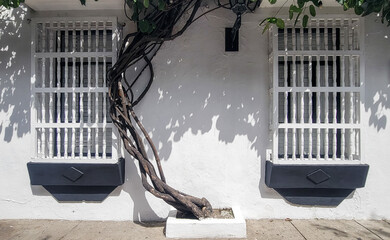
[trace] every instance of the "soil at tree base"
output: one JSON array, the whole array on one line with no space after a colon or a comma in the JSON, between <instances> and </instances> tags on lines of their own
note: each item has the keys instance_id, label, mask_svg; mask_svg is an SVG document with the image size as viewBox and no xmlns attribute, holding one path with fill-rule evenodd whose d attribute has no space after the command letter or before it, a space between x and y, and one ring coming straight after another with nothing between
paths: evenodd
<instances>
[{"instance_id":1,"label":"soil at tree base","mask_svg":"<svg viewBox=\"0 0 390 240\"><path fill-rule=\"evenodd\" d=\"M210 217L210 218L221 219L232 219L235 217L231 208L223 208L221 209L213 209L212 213ZM196 217L191 213L185 213L178 211L176 217L178 218L185 219L183 218L190 219L196 219Z\"/></svg>"}]
</instances>

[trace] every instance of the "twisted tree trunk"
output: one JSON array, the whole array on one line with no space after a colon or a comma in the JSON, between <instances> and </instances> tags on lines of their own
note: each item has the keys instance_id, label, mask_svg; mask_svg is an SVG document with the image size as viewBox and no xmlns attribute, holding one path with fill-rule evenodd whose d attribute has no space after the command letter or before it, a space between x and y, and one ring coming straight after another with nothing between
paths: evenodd
<instances>
[{"instance_id":1,"label":"twisted tree trunk","mask_svg":"<svg viewBox=\"0 0 390 240\"><path fill-rule=\"evenodd\" d=\"M110 113L112 119L119 132L125 148L130 155L138 160L143 185L145 189L155 196L163 200L180 211L194 214L198 219L207 217L211 215L212 208L208 200L191 196L181 192L169 186L166 182L158 152L151 139L148 133L136 115L134 108L142 99L151 86L154 77L153 66L151 61L161 46L164 41L173 39L181 35L193 21L196 13L200 6L202 0L178 0L168 3L164 11L159 10L155 7L147 12L141 21L146 21L155 25L154 30L148 33L143 33L139 31L126 36L122 44L116 64L108 71L107 76L109 85ZM145 72L146 69L149 73L149 78L147 83L139 96L135 97L133 93L135 84ZM126 77L126 70L136 64L144 64L139 74L128 79ZM145 149L146 145L142 139L145 138L152 151L157 167L157 172ZM188 11L190 13L184 25L179 30L174 32L174 28Z\"/></svg>"}]
</instances>

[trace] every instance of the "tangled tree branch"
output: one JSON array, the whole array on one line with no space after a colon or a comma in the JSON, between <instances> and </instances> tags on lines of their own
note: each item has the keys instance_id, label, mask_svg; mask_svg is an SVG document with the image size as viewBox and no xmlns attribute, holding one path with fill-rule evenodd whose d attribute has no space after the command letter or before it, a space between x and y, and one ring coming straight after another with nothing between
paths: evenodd
<instances>
[{"instance_id":1,"label":"tangled tree branch","mask_svg":"<svg viewBox=\"0 0 390 240\"><path fill-rule=\"evenodd\" d=\"M138 31L127 35L124 40L120 49L118 59L115 65L108 71L107 76L109 87L109 98L111 103L110 112L111 117L116 127L117 127L125 148L130 155L138 160L143 185L147 191L179 210L183 212L192 213L198 218L204 218L210 216L212 208L208 200L191 196L181 192L173 188L167 184L163 171L157 149L154 145L151 138L135 113L134 108L142 99L149 89L153 81L154 75L152 60L164 41L171 40L181 35L190 25L194 20L202 0L177 0L172 2L164 2L164 9L153 6L146 9L139 10L140 6L131 6L134 11L132 18L136 18L138 23ZM126 76L126 70L135 65L142 65L141 71L137 75L133 76L129 79ZM135 88L137 81L143 77L148 76L147 81L139 95L135 96ZM147 144L152 150L152 154L148 154L146 150ZM152 162L152 156L156 162L157 171ZM181 27L176 27L184 20Z\"/></svg>"}]
</instances>

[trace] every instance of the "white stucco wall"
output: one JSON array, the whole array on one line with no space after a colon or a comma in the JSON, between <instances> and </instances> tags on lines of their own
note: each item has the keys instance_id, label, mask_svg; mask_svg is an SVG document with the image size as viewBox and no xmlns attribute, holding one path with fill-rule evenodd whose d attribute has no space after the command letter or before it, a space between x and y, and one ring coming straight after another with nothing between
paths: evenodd
<instances>
[{"instance_id":1,"label":"white stucco wall","mask_svg":"<svg viewBox=\"0 0 390 240\"><path fill-rule=\"evenodd\" d=\"M154 60L156 76L151 89L137 110L159 149L168 181L174 187L188 193L208 198L215 207L239 205L246 218L321 218L390 219L390 195L387 186L390 178L387 172L390 167L390 150L388 143L390 136L390 128L387 124L387 119L390 115L390 51L389 44L390 30L376 21L376 16L365 18L366 35L365 40L366 83L362 117L365 131L362 144L365 150L363 161L371 166L365 188L357 190L337 207L306 207L289 204L273 190L264 185L264 169L266 150L270 145L268 134L269 85L268 52L268 39L257 25L262 18L271 14L272 9L260 9L256 14L245 15L240 33L240 51L236 53L224 53L224 28L233 26L234 15L226 10L218 10L197 21L182 37L165 44ZM30 186L26 164L30 159L31 133L29 124L30 114L30 30L27 18L31 16L70 16L69 12L29 13L26 8L14 11L16 21L0 21L0 90L0 218L90 219L95 220L158 220L166 217L170 207L143 190L135 161L127 155L126 170L126 184L116 189L103 203L59 203L40 186ZM75 15L118 15L123 22L123 14L119 11L79 12ZM329 12L326 8L321 12Z\"/></svg>"}]
</instances>

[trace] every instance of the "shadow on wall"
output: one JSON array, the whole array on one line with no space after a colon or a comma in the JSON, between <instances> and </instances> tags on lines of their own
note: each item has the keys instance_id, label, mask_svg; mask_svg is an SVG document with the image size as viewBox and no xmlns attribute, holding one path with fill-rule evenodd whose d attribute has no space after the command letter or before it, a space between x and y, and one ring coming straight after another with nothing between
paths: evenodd
<instances>
[{"instance_id":1,"label":"shadow on wall","mask_svg":"<svg viewBox=\"0 0 390 240\"><path fill-rule=\"evenodd\" d=\"M180 152L178 161L186 163L178 163L177 167L186 168L175 171L181 175L186 175L178 171L201 171L194 177L208 178L207 185L222 193L221 198L225 195L234 195L227 192L239 192L250 180L257 184L260 180L260 185L251 185L250 189L258 194L258 186L263 197L280 198L273 190L266 187L264 181L265 149L270 146L269 137L269 97L268 48L266 35L261 35L257 22L244 23L240 31L240 51L232 53L225 52L224 28L233 24L234 16L227 11L227 14L217 12L191 26L183 36L170 42L166 42L153 61L155 73L154 83L146 96L136 109L145 127L149 131L163 161L171 159L173 151ZM135 75L143 68L139 66L129 69L128 74ZM223 180L214 182L215 186L208 184L215 179ZM247 179L237 180L250 173ZM224 188L220 185L228 184L236 182ZM228 183L224 183L224 177L229 178ZM187 183L192 180L182 179ZM135 195L129 192L133 199ZM232 196L233 200L239 196ZM141 80L136 84L142 84ZM178 150L178 146L184 147ZM238 166L236 168L227 165Z\"/></svg>"},{"instance_id":2,"label":"shadow on wall","mask_svg":"<svg viewBox=\"0 0 390 240\"><path fill-rule=\"evenodd\" d=\"M370 112L369 125L375 127L378 132L385 129L387 125L387 118L386 114L390 109L390 47L390 28L380 22L380 18L375 16L366 17L366 22L371 25L368 29L366 26L366 41L365 45L366 57L365 61L366 65L365 78L366 85L365 92L365 100L364 104L366 112Z\"/></svg>"},{"instance_id":3,"label":"shadow on wall","mask_svg":"<svg viewBox=\"0 0 390 240\"><path fill-rule=\"evenodd\" d=\"M30 70L30 29L28 26L28 12L27 7L22 6L16 9L7 10L3 9L0 10L0 100L0 134L4 133L4 142L11 142L14 136L20 138L30 131Z\"/></svg>"},{"instance_id":4,"label":"shadow on wall","mask_svg":"<svg viewBox=\"0 0 390 240\"><path fill-rule=\"evenodd\" d=\"M224 53L224 28L220 26L207 27L200 23L192 26L183 36L171 42L166 42L154 60L155 78L151 89L136 111L141 113L143 123L153 135L153 139L159 150L161 159L168 160L171 154L173 143L181 140L185 134L202 135L210 133L218 137L218 141L227 145L234 142L236 137L244 136L250 144L243 151L254 150L258 157L263 154L268 143L268 64L266 57L257 58L257 53L249 55L250 46L245 46L243 42L239 53ZM251 36L252 40L242 39L256 45L254 51L259 51L258 42L252 42L256 37ZM249 34L248 29L242 34L242 38L246 38L245 34ZM210 149L199 149L199 151L213 151ZM140 68L135 68L134 72L138 72ZM263 37L262 41L266 41L266 37Z\"/></svg>"},{"instance_id":5,"label":"shadow on wall","mask_svg":"<svg viewBox=\"0 0 390 240\"><path fill-rule=\"evenodd\" d=\"M226 157L225 164L229 164L233 161L241 161L241 159L230 156L228 152L221 152L217 142L230 146L238 153L242 153L242 157L253 156L247 153L253 150L258 158L253 161L260 161L259 183L258 187L262 198L281 198L276 192L264 185L265 149L270 146L268 127L270 103L268 93L269 86L268 79L267 38L258 33L259 29L251 28L247 23L243 25L240 34L240 51L236 53L224 53L224 26L213 23L214 17L210 16L210 21L205 23L208 19L191 26L183 36L171 42L166 42L154 60L155 74L155 81L146 97L136 109L140 116L145 127L150 131L155 144L159 151L161 159L167 161L171 156L176 144L181 141L187 141L187 135L200 136L206 141L187 142L181 145L187 147L179 150L184 153L182 161L188 161L190 167L202 156L213 161L217 158ZM384 111L390 109L390 91L389 54L383 54L383 49L377 46L387 46L389 39L384 37L390 35L385 33L381 40L371 37L366 38L367 51L366 58L366 98L363 103L366 111L371 111L369 125L375 127L377 131L384 130L387 125L387 119ZM378 23L375 27L384 33L389 31L386 26ZM137 67L129 70L128 74L135 74L140 71L141 67ZM246 145L238 145L240 136L246 139ZM225 168L222 164L221 169L214 169L215 174L223 174L217 172ZM230 22L222 16L221 18L228 27ZM370 73L379 73L374 78ZM215 137L210 140L205 135ZM376 61L370 61L373 56ZM247 169L252 166L242 166ZM368 31L374 31L371 27Z\"/></svg>"},{"instance_id":6,"label":"shadow on wall","mask_svg":"<svg viewBox=\"0 0 390 240\"><path fill-rule=\"evenodd\" d=\"M133 213L132 220L137 222L152 221L162 221L166 220L157 215L152 208L149 203L146 197L147 192L143 187L141 182L141 178L137 172L138 166L138 162L134 162L132 158L127 156L126 167L126 177L124 185L122 187L123 191L127 192L130 196L133 201L134 206L133 207Z\"/></svg>"},{"instance_id":7,"label":"shadow on wall","mask_svg":"<svg viewBox=\"0 0 390 240\"><path fill-rule=\"evenodd\" d=\"M379 89L374 90L374 94L370 102L366 102L365 106L366 110L371 109L371 114L369 119L369 123L370 127L371 125L375 127L378 131L383 130L386 128L387 122L387 118L384 112L390 110L390 82L389 82L386 87L386 84L379 84L384 86L378 90ZM389 61L388 68L390 68L390 63Z\"/></svg>"}]
</instances>

